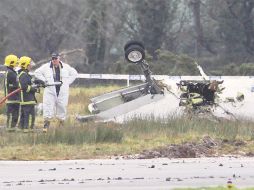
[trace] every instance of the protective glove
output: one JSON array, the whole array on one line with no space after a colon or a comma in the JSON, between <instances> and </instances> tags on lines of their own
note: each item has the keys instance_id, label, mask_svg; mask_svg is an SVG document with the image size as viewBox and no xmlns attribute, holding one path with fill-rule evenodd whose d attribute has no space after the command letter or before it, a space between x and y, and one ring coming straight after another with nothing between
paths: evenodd
<instances>
[{"instance_id":1,"label":"protective glove","mask_svg":"<svg viewBox=\"0 0 254 190\"><path fill-rule=\"evenodd\" d=\"M30 90L31 93L39 93L40 91L39 87L34 85L33 85Z\"/></svg>"},{"instance_id":2,"label":"protective glove","mask_svg":"<svg viewBox=\"0 0 254 190\"><path fill-rule=\"evenodd\" d=\"M39 79L36 79L32 82L35 84L39 87L45 87L45 82L44 81Z\"/></svg>"}]
</instances>

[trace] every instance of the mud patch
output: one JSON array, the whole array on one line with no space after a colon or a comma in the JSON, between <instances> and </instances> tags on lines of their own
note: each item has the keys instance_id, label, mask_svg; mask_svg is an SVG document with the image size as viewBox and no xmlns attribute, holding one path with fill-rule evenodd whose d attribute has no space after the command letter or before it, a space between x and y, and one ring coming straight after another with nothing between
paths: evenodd
<instances>
[{"instance_id":1,"label":"mud patch","mask_svg":"<svg viewBox=\"0 0 254 190\"><path fill-rule=\"evenodd\" d=\"M207 157L211 157L220 156L220 154L222 154L220 150L224 145L228 145L237 148L234 150L236 150L246 145L246 142L239 140L216 140L208 136L204 136L200 141L201 142L187 142L180 144L172 144L165 147L159 147L155 149L151 150L145 150L140 154L136 157L139 159L143 159L162 158L188 158ZM252 154L251 153L247 153L243 155L246 156L252 156ZM236 152L232 153L235 154L239 154Z\"/></svg>"}]
</instances>

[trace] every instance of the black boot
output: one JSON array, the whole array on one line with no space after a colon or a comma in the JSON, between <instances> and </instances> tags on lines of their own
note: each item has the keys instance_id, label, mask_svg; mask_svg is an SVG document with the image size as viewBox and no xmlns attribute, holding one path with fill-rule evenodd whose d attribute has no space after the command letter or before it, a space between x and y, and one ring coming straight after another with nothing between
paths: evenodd
<instances>
[{"instance_id":1,"label":"black boot","mask_svg":"<svg viewBox=\"0 0 254 190\"><path fill-rule=\"evenodd\" d=\"M64 120L58 119L57 126L60 127L64 127Z\"/></svg>"},{"instance_id":2,"label":"black boot","mask_svg":"<svg viewBox=\"0 0 254 190\"><path fill-rule=\"evenodd\" d=\"M50 125L50 121L48 120L44 120L44 125L43 132L47 132L48 129Z\"/></svg>"}]
</instances>

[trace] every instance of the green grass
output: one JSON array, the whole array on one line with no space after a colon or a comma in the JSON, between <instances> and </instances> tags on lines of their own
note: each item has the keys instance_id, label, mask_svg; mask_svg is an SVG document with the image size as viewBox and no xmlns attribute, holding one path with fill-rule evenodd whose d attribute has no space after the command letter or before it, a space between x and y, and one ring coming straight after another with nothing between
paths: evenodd
<instances>
[{"instance_id":1,"label":"green grass","mask_svg":"<svg viewBox=\"0 0 254 190\"><path fill-rule=\"evenodd\" d=\"M21 132L10 133L6 132L2 132L0 135L0 147L9 146L27 145L50 144L60 144L77 145L81 145L85 143L91 144L92 143L101 143L99 142L108 143L118 143L122 141L123 136L122 132L116 129L113 129L102 126L98 126L91 128L79 127L69 128L71 127L56 128L50 129L52 130L45 134L41 132L31 133L25 134Z\"/></svg>"},{"instance_id":2,"label":"green grass","mask_svg":"<svg viewBox=\"0 0 254 190\"><path fill-rule=\"evenodd\" d=\"M254 145L250 131L252 131L252 127L251 123L233 123L228 122L220 123L215 123L210 121L198 120L177 119L173 118L166 123L162 120L143 120L137 118L129 122L123 124L109 123L92 123L78 124L61 128L53 128L47 133L31 133L27 134L19 133L10 133L3 131L0 134L0 146L1 148L0 159L19 159L23 160L36 159L59 159L94 158L96 157L101 158L107 156L133 154L139 153L145 150L165 146L169 144L180 144L186 142L199 142L202 137L208 135L215 139L220 139L230 142L217 150L222 154L236 154L240 151L245 152L254 152ZM235 140L241 140L247 143L237 149L233 144L229 144ZM231 133L232 126L238 128L237 133L231 136ZM23 149L20 153L17 149Z\"/></svg>"},{"instance_id":3,"label":"green grass","mask_svg":"<svg viewBox=\"0 0 254 190\"><path fill-rule=\"evenodd\" d=\"M87 106L91 97L120 88L119 86L99 86L87 88L71 88L70 99L68 108L69 116L63 128L56 128L56 121L52 121L52 125L51 130L47 133L34 133L24 134L20 132L14 133L9 133L4 131L0 131L0 159L4 160L8 159L21 160L37 160L60 159L72 159L101 158L107 156L133 154L139 153L146 149L151 149L172 144L179 144L190 141L197 142L204 136L209 136L213 138L231 142L238 140L246 142L245 145L238 148L229 143L222 146L218 151L222 154L238 154L239 151L246 152L254 152L254 123L246 121L237 122L229 121L214 122L206 119L199 119L177 118L170 116L164 119L155 119L152 115L144 119L137 118L122 124L118 124L110 122L106 123L96 123L92 122L86 123L78 123L75 119L75 114L88 114ZM42 116L36 117L36 127L41 128L43 124ZM5 114L0 115L0 125L4 125L5 121ZM41 95L37 98L41 101Z\"/></svg>"},{"instance_id":4,"label":"green grass","mask_svg":"<svg viewBox=\"0 0 254 190\"><path fill-rule=\"evenodd\" d=\"M203 135L208 135L212 137L224 139L233 140L240 138L247 140L253 140L253 132L254 130L253 123L245 121L239 122L230 121L214 122L209 120L196 118L192 118L191 120L187 118L174 118L169 116L166 120L158 119L153 119L153 117L145 119L136 118L124 124L126 126L123 128L128 128L128 132L129 131L134 134L152 135L153 134L163 134L169 137L175 137L181 135L183 135L195 137L195 136L199 137Z\"/></svg>"}]
</instances>

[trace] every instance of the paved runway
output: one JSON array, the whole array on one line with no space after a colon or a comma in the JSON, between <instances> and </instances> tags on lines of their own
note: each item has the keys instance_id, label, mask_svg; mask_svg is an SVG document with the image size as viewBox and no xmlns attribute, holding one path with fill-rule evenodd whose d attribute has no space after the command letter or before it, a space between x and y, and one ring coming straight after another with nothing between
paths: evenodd
<instances>
[{"instance_id":1,"label":"paved runway","mask_svg":"<svg viewBox=\"0 0 254 190\"><path fill-rule=\"evenodd\" d=\"M161 159L139 160L128 160L116 159L94 160L54 161L0 161L0 189L23 189L36 190L45 189L49 190L86 189L112 189L118 190L151 189L155 190L169 189L179 187L226 186L229 177L237 187L246 187L250 186L254 187L254 158L227 158L206 158L184 159Z\"/></svg>"}]
</instances>

